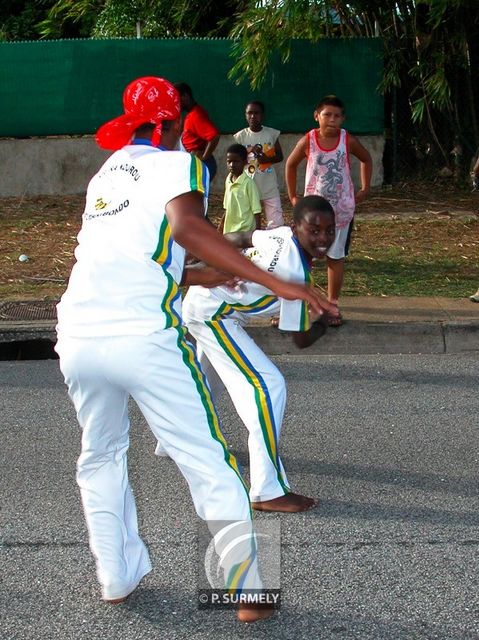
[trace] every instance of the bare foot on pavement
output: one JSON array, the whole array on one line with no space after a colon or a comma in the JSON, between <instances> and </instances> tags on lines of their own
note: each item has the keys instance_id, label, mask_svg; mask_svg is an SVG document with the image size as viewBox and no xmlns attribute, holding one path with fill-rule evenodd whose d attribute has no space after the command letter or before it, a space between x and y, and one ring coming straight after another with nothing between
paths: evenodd
<instances>
[{"instance_id":1,"label":"bare foot on pavement","mask_svg":"<svg viewBox=\"0 0 479 640\"><path fill-rule=\"evenodd\" d=\"M318 505L318 501L302 495L293 493L289 493L285 495L271 500L258 502L252 502L252 508L259 511L293 513L306 511Z\"/></svg>"}]
</instances>

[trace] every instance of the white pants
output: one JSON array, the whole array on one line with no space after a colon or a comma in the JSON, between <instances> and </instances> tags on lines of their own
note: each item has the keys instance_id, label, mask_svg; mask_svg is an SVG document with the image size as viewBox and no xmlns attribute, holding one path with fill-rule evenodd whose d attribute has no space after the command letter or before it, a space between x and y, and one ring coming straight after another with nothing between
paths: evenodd
<instances>
[{"instance_id":1,"label":"white pants","mask_svg":"<svg viewBox=\"0 0 479 640\"><path fill-rule=\"evenodd\" d=\"M188 320L188 329L197 342L197 350L198 358L211 386L213 398L218 391L218 376L224 384L239 415L249 432L248 442L250 466L250 498L252 502L270 500L289 493L288 481L279 454L279 440L286 399L286 388L284 378L277 368L261 350L236 320L227 320L198 322ZM185 303L185 312L189 306Z\"/></svg>"},{"instance_id":2,"label":"white pants","mask_svg":"<svg viewBox=\"0 0 479 640\"><path fill-rule=\"evenodd\" d=\"M235 458L228 452L204 377L198 365L193 348L184 339L182 330L168 329L151 335L103 338L73 338L61 336L56 347L60 357L60 366L82 430L82 446L77 465L77 477L89 532L90 546L95 557L98 577L105 599L119 598L129 594L151 569L148 551L139 535L135 502L128 479L127 454L129 443L129 421L127 410L129 394L134 398L157 439L161 441L168 454L176 463L188 483L197 513L203 520L251 521L250 503ZM231 574L231 566L224 569Z\"/></svg>"}]
</instances>

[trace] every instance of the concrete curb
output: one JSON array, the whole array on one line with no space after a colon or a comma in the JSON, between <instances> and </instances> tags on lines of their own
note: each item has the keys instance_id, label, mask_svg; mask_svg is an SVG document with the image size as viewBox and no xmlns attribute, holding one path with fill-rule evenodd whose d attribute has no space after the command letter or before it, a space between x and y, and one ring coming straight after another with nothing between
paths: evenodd
<instances>
[{"instance_id":1,"label":"concrete curb","mask_svg":"<svg viewBox=\"0 0 479 640\"><path fill-rule=\"evenodd\" d=\"M268 322L258 322L248 326L248 332L258 345L269 355L280 355L287 354L309 356L313 355L410 354L454 354L479 351L479 322L471 321L393 322L384 322L348 320L339 328L330 328L322 338L306 350L299 350L293 343L290 335L272 327ZM0 345L14 342L37 341L45 341L56 342L55 323L51 321L0 323Z\"/></svg>"},{"instance_id":2,"label":"concrete curb","mask_svg":"<svg viewBox=\"0 0 479 640\"><path fill-rule=\"evenodd\" d=\"M385 323L352 320L344 323L341 328L330 328L322 338L306 350L300 350L294 345L289 335L267 326L250 326L248 332L265 352L271 355L291 354L316 355L393 354L440 354L479 351L479 323L463 322L391 322Z\"/></svg>"}]
</instances>

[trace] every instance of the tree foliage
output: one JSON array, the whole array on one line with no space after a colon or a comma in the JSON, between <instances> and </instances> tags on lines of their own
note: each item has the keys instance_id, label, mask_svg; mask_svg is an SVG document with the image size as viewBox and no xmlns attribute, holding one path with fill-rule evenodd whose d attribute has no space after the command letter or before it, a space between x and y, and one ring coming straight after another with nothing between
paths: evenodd
<instances>
[{"instance_id":1,"label":"tree foliage","mask_svg":"<svg viewBox=\"0 0 479 640\"><path fill-rule=\"evenodd\" d=\"M93 17L89 35L94 38L133 37L178 37L227 36L232 26L232 16L243 9L249 3L236 0L225 0L219 3L212 0L197 1L175 0L159 0L155 2L150 0L57 0L39 26L40 36L50 38L57 36L68 22L85 23Z\"/></svg>"},{"instance_id":2,"label":"tree foliage","mask_svg":"<svg viewBox=\"0 0 479 640\"><path fill-rule=\"evenodd\" d=\"M328 37L382 37L384 44L384 72L380 90L387 95L399 90L407 96L413 123L424 124L446 163L450 163L450 151L454 137L471 150L479 144L479 135L476 115L479 104L479 88L477 84L477 70L479 66L479 14L477 0L361 0L346 2L330 0L271 0L266 2L252 2L237 18L230 35L234 40L234 62L230 76L238 81L248 79L254 87L259 87L264 79L272 51L279 52L284 61L288 59L292 38L305 38L312 41Z\"/></svg>"},{"instance_id":3,"label":"tree foliage","mask_svg":"<svg viewBox=\"0 0 479 640\"><path fill-rule=\"evenodd\" d=\"M0 40L82 37L231 37L234 43L231 76L235 81L247 80L253 88L259 88L266 75L271 55L275 53L288 60L292 39L303 38L314 42L321 38L381 37L384 44L384 73L379 89L389 98L394 95L409 108L412 125L423 132L427 130L432 143L441 153L446 163L450 162L450 149L453 144L473 149L479 144L477 113L479 98L477 71L479 67L479 21L478 0L226 0L220 2L210 0L4 0L0 5Z\"/></svg>"},{"instance_id":4,"label":"tree foliage","mask_svg":"<svg viewBox=\"0 0 479 640\"><path fill-rule=\"evenodd\" d=\"M13 0L3 0L0 4L0 40L4 41L25 40L33 40L38 38L38 31L37 27L39 20L40 22L54 3L53 1L48 2L40 0L29 0L23 1Z\"/></svg>"}]
</instances>

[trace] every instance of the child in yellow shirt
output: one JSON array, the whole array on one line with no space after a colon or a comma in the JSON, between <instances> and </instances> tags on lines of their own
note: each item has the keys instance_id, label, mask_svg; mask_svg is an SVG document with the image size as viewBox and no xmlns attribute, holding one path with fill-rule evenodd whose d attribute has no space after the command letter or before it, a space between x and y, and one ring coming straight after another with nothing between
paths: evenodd
<instances>
[{"instance_id":1,"label":"child in yellow shirt","mask_svg":"<svg viewBox=\"0 0 479 640\"><path fill-rule=\"evenodd\" d=\"M234 144L227 148L226 158L227 166L229 172L225 181L224 207L225 213L218 229L223 233L244 232L261 228L261 205L259 192L255 183L244 171L247 161L247 152L246 147L240 144Z\"/></svg>"}]
</instances>

